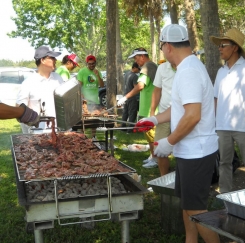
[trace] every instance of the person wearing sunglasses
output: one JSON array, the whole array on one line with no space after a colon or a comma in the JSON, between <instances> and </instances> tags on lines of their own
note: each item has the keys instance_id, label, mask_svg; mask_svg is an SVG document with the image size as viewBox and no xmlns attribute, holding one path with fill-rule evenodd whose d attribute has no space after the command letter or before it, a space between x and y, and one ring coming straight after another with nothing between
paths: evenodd
<instances>
[{"instance_id":1,"label":"person wearing sunglasses","mask_svg":"<svg viewBox=\"0 0 245 243\"><path fill-rule=\"evenodd\" d=\"M79 59L76 54L72 54L68 55L65 55L62 60L62 65L58 68L56 69L56 73L57 73L61 76L64 81L66 81L70 79L70 72L76 68L76 67L80 67L78 63L79 61Z\"/></svg>"},{"instance_id":2,"label":"person wearing sunglasses","mask_svg":"<svg viewBox=\"0 0 245 243\"><path fill-rule=\"evenodd\" d=\"M232 163L234 154L235 146L234 141L239 149L242 161L245 162L245 124L244 120L245 116L245 60L244 41L245 37L243 33L235 28L231 28L221 37L210 36L210 39L219 49L221 59L224 60L224 65L218 70L215 81L214 88L214 96L216 112L216 131L219 137L219 150L220 154L219 169L219 192L224 193L232 191L233 187L232 179L233 173Z\"/></svg>"},{"instance_id":3,"label":"person wearing sunglasses","mask_svg":"<svg viewBox=\"0 0 245 243\"><path fill-rule=\"evenodd\" d=\"M128 58L129 59L133 58L136 63L141 67L140 74L137 81L137 85L135 85L133 89L120 99L118 100L117 105L120 106L124 104L129 99L138 94L140 94L139 103L139 110L138 114L139 118L149 117L151 108L151 99L154 88L153 82L155 77L158 65L152 62L146 49L142 47L134 49L132 53ZM150 156L142 162L146 161L152 165L144 168L152 168L158 166L157 162L157 158L153 155L154 145L155 127L153 126L149 131L145 131L144 134L150 148ZM159 111L156 109L156 113Z\"/></svg>"},{"instance_id":4,"label":"person wearing sunglasses","mask_svg":"<svg viewBox=\"0 0 245 243\"><path fill-rule=\"evenodd\" d=\"M89 104L95 104L99 105L99 99L98 95L99 87L104 87L104 84L101 72L96 68L96 57L92 55L88 55L85 60L87 66L79 70L77 77L78 81L80 81L82 85L82 94L83 98L88 101L86 102Z\"/></svg>"},{"instance_id":5,"label":"person wearing sunglasses","mask_svg":"<svg viewBox=\"0 0 245 243\"><path fill-rule=\"evenodd\" d=\"M96 57L90 54L86 57L85 61L87 66L79 70L77 77L77 80L81 82L82 87L81 89L82 97L85 101L86 100L88 111L91 112L94 110L100 109L100 103L98 94L99 90L99 87L104 87L104 83L101 72L96 68ZM92 137L95 141L96 139L96 129L92 129Z\"/></svg>"},{"instance_id":6,"label":"person wearing sunglasses","mask_svg":"<svg viewBox=\"0 0 245 243\"><path fill-rule=\"evenodd\" d=\"M54 100L54 90L58 87L64 82L60 75L54 72L56 65L56 57L60 55L60 52L56 52L47 46L39 46L35 51L34 59L37 66L37 72L25 79L21 85L20 90L17 96L16 104L19 106L23 103L24 104L35 111L40 114L41 110L45 110L45 116L49 116L56 117L56 114ZM24 133L29 133L31 130L25 124L21 124L23 134ZM47 132L47 124L42 122L39 126L43 132Z\"/></svg>"}]
</instances>

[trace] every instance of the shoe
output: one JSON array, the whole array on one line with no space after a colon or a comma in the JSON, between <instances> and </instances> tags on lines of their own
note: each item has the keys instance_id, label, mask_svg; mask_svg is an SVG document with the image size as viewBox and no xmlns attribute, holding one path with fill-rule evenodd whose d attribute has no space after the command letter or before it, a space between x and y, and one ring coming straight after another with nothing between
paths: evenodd
<instances>
[{"instance_id":1,"label":"shoe","mask_svg":"<svg viewBox=\"0 0 245 243\"><path fill-rule=\"evenodd\" d=\"M151 160L152 156L151 154L147 159L143 160L143 164L145 164L149 162Z\"/></svg>"},{"instance_id":2,"label":"shoe","mask_svg":"<svg viewBox=\"0 0 245 243\"><path fill-rule=\"evenodd\" d=\"M157 160L153 158L151 159L150 159L148 163L144 164L143 165L144 168L151 168L158 167L158 165L156 161Z\"/></svg>"}]
</instances>

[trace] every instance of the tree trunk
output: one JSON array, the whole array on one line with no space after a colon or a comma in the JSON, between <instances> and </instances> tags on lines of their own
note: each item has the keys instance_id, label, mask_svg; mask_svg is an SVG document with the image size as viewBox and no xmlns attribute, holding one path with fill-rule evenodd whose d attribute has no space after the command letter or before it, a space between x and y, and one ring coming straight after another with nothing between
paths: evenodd
<instances>
[{"instance_id":1,"label":"tree trunk","mask_svg":"<svg viewBox=\"0 0 245 243\"><path fill-rule=\"evenodd\" d=\"M116 57L117 63L116 61L117 79L117 94L124 94L124 86L123 69L123 63L121 47L121 43L120 26L120 21L119 14L118 1L115 2L117 2L116 15L116 52Z\"/></svg>"},{"instance_id":2,"label":"tree trunk","mask_svg":"<svg viewBox=\"0 0 245 243\"><path fill-rule=\"evenodd\" d=\"M157 61L156 52L155 36L154 18L151 10L150 9L149 14L150 27L151 41L152 61L155 62Z\"/></svg>"},{"instance_id":3,"label":"tree trunk","mask_svg":"<svg viewBox=\"0 0 245 243\"><path fill-rule=\"evenodd\" d=\"M106 13L107 19L106 26L107 30L106 34L107 40L107 89L107 108L109 108L116 105L116 97L117 85L116 64L116 16L117 0L106 0Z\"/></svg>"},{"instance_id":4,"label":"tree trunk","mask_svg":"<svg viewBox=\"0 0 245 243\"><path fill-rule=\"evenodd\" d=\"M195 17L194 6L193 0L185 0L185 6L186 20L188 32L189 39L192 50L195 51L199 50L199 46L198 39L196 23Z\"/></svg>"},{"instance_id":5,"label":"tree trunk","mask_svg":"<svg viewBox=\"0 0 245 243\"><path fill-rule=\"evenodd\" d=\"M169 9L171 21L171 24L178 24L178 15L177 6L175 2L175 0L169 0Z\"/></svg>"},{"instance_id":6,"label":"tree trunk","mask_svg":"<svg viewBox=\"0 0 245 243\"><path fill-rule=\"evenodd\" d=\"M204 44L205 58L205 64L210 77L212 82L214 83L217 72L221 65L220 56L218 49L218 47L213 44L210 40L209 37L213 35L215 36L219 35L219 24L218 5L217 0L201 0L200 3L201 16L201 20L203 35Z\"/></svg>"},{"instance_id":7,"label":"tree trunk","mask_svg":"<svg viewBox=\"0 0 245 243\"><path fill-rule=\"evenodd\" d=\"M157 46L156 44L157 48L157 51L159 51L159 60L165 59L164 58L164 56L162 51L160 50L159 45L159 41L161 32L161 28L160 23L161 21L159 17L157 20L156 18L156 27L158 35L157 44L156 42Z\"/></svg>"}]
</instances>

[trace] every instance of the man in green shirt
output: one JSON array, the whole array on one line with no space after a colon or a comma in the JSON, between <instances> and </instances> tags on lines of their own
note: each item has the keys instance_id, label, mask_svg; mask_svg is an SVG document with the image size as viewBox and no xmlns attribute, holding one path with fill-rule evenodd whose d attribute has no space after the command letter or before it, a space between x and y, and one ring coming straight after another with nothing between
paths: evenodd
<instances>
[{"instance_id":1,"label":"man in green shirt","mask_svg":"<svg viewBox=\"0 0 245 243\"><path fill-rule=\"evenodd\" d=\"M137 82L133 89L117 102L117 105L120 106L124 104L126 100L130 98L139 93L140 93L139 106L139 113L138 113L141 118L150 116L151 106L151 99L154 88L153 82L154 80L157 69L157 65L150 60L148 53L145 48L137 48L133 50L133 53L127 58L134 58L134 60L141 68L140 75ZM145 133L146 138L149 144L153 162L154 166L151 167L157 167L157 161L155 157L153 152L154 148L153 142L154 144L155 128L154 128ZM156 108L156 115L158 111Z\"/></svg>"},{"instance_id":2,"label":"man in green shirt","mask_svg":"<svg viewBox=\"0 0 245 243\"><path fill-rule=\"evenodd\" d=\"M82 68L78 73L77 77L78 81L80 81L82 85L82 94L83 98L88 101L86 102L89 104L99 104L99 99L98 95L99 87L104 87L104 84L101 73L96 68L96 57L92 55L87 55L86 60L87 67Z\"/></svg>"},{"instance_id":3,"label":"man in green shirt","mask_svg":"<svg viewBox=\"0 0 245 243\"><path fill-rule=\"evenodd\" d=\"M66 81L70 79L70 71L71 71L77 67L80 67L78 63L79 62L79 58L75 55L77 54L71 54L69 55L65 55L62 60L62 64L58 69L57 67L56 73L57 73L61 76L64 81Z\"/></svg>"}]
</instances>

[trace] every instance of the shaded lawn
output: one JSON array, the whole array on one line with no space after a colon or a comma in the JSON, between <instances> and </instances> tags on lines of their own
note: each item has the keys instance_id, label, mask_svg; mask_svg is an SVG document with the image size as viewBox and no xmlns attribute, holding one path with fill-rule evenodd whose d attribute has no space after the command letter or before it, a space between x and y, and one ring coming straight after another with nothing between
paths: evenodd
<instances>
[{"instance_id":1,"label":"shaded lawn","mask_svg":"<svg viewBox=\"0 0 245 243\"><path fill-rule=\"evenodd\" d=\"M19 205L18 202L12 158L10 150L11 144L10 135L20 133L20 127L17 121L15 119L11 120L0 121L0 243L29 243L34 242L34 237L33 233L29 234L26 231L26 224L24 219L25 215L25 208ZM161 203L159 195L154 193L147 193L144 197L144 210L139 213L140 219L130 222L130 241L133 243L178 243L183 242L183 236L169 235L164 234L160 226L161 217L160 208ZM95 230L89 230L82 228L78 225L60 226L55 220L54 229L44 230L44 243L76 243L80 242L93 243L117 243L121 242L121 225L119 222L105 221L96 223ZM124 144L128 145L133 143L146 144L143 134L128 134L118 131L113 134L117 137L115 145L119 148L115 150L115 157L119 160L135 169L138 174L142 176L142 184L147 188L147 181L160 177L158 168L146 169L142 167L142 160L149 156L149 152L144 152L136 153L124 151L121 149ZM174 170L174 160L172 157L171 164L171 169Z\"/></svg>"}]
</instances>

